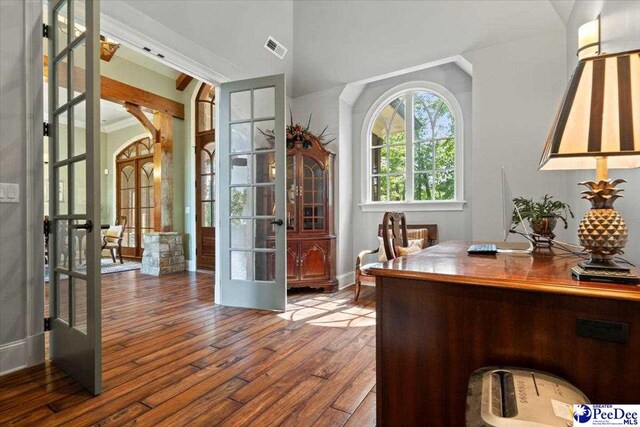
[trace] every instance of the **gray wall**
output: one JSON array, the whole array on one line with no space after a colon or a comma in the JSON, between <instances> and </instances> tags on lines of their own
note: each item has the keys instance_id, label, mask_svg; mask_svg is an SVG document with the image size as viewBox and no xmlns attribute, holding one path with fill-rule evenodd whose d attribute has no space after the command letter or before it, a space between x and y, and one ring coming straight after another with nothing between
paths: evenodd
<instances>
[{"instance_id":1,"label":"gray wall","mask_svg":"<svg viewBox=\"0 0 640 427\"><path fill-rule=\"evenodd\" d=\"M500 166L505 164L514 196L538 197L548 193L561 200L567 200L567 172L539 172L537 168L546 137L565 86L565 35L563 30L552 30L533 36L462 53L474 72L472 79L454 64L404 74L370 83L358 95L354 85L341 86L298 97L292 100L295 122L305 122L313 112L312 130L321 130L325 125L340 138L329 147L338 154L336 161L336 232L338 240L338 276L342 286L351 283L355 257L360 250L375 247L377 227L382 218L382 212L363 212L361 206L361 135L364 117L378 97L388 90L407 81L426 80L440 84L453 92L462 107L465 126L465 206L463 211L435 212L407 212L408 221L415 223L438 223L441 240L498 240L503 236ZM559 238L565 240L567 232L558 230ZM352 108L345 100L355 98Z\"/></svg>"},{"instance_id":2,"label":"gray wall","mask_svg":"<svg viewBox=\"0 0 640 427\"><path fill-rule=\"evenodd\" d=\"M326 147L336 155L333 172L334 176L333 195L334 217L334 229L337 239L336 245L337 273L340 286L351 283L352 262L351 215L351 186L352 181L351 158L351 144L350 137L340 126L350 126L350 106L340 101L339 97L342 91L342 86L334 88L291 99L289 104L293 113L294 123L306 124L312 114L311 131L318 134L327 126L328 139L336 139Z\"/></svg>"},{"instance_id":3,"label":"gray wall","mask_svg":"<svg viewBox=\"0 0 640 427\"><path fill-rule=\"evenodd\" d=\"M561 200L567 200L566 187L567 172L561 171L537 171L545 141L566 85L564 30L552 30L534 36L463 53L473 66L473 110L472 183L469 194L472 199L472 239L477 240L496 240L502 235L501 192L501 180L500 165L505 166L514 196L521 196L537 198L545 194L550 194ZM565 241L567 233L563 230L557 230L558 238Z\"/></svg>"},{"instance_id":4,"label":"gray wall","mask_svg":"<svg viewBox=\"0 0 640 427\"><path fill-rule=\"evenodd\" d=\"M603 52L611 53L640 49L640 2L635 1L577 1L567 24L566 33L567 47L566 45L567 76L571 75L577 63L576 56L578 27L584 23L592 20L601 14L601 37ZM615 206L625 220L629 228L629 238L624 256L636 265L640 264L640 169L609 170L609 178L623 178L627 180L627 184L621 184L618 188L624 188L625 197L616 201ZM595 179L595 171L577 171L569 173L567 191L570 202L576 213L576 218L570 225L570 238L577 243L577 230L579 222L591 205L580 197L580 192L584 189L576 184L581 181Z\"/></svg>"},{"instance_id":5,"label":"gray wall","mask_svg":"<svg viewBox=\"0 0 640 427\"><path fill-rule=\"evenodd\" d=\"M362 169L367 167L362 156L362 144L368 143L361 138L366 114L380 96L386 92L403 83L415 81L426 81L439 84L449 90L457 100L462 110L464 129L464 160L465 180L464 184L465 194L460 197L467 202L462 211L436 211L406 212L407 222L415 224L439 224L440 240L467 240L471 234L471 214L472 204L470 200L471 178L472 106L472 78L455 64L451 63L371 83L367 86L353 106L352 152L353 224L352 234L353 244L353 252L350 260L353 268L355 257L360 250L377 248L377 226L381 223L383 212L363 212L360 206L361 190L362 182L361 177Z\"/></svg>"},{"instance_id":6,"label":"gray wall","mask_svg":"<svg viewBox=\"0 0 640 427\"><path fill-rule=\"evenodd\" d=\"M43 212L42 165L42 50L38 46L41 41L41 5L35 2L10 1L0 1L0 182L20 184L20 203L0 203L0 374L42 362L44 356L43 313L44 302L43 273L43 240L41 236Z\"/></svg>"}]
</instances>

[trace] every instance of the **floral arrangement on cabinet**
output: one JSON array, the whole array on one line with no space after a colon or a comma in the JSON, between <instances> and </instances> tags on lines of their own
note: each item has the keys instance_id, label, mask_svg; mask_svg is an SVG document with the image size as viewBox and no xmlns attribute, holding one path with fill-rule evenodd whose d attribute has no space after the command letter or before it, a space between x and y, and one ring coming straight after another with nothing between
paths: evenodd
<instances>
[{"instance_id":1,"label":"floral arrangement on cabinet","mask_svg":"<svg viewBox=\"0 0 640 427\"><path fill-rule=\"evenodd\" d=\"M326 126L319 135L315 135L309 130L312 117L311 113L307 123L304 127L299 123L293 124L293 116L290 109L290 123L286 128L286 145L287 149L293 149L297 144L301 145L303 149L307 149L311 148L313 139L315 139L325 146L333 141L337 138L333 138L328 140L325 139L330 135L326 133L328 126ZM269 130L265 130L259 129L259 130L269 142L273 143L275 139L275 132L273 129Z\"/></svg>"}]
</instances>

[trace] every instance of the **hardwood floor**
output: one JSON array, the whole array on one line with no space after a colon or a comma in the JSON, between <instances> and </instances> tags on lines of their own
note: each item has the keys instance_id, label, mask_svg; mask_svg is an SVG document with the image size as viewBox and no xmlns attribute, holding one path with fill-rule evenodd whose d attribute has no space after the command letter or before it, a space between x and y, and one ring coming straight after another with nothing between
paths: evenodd
<instances>
[{"instance_id":1,"label":"hardwood floor","mask_svg":"<svg viewBox=\"0 0 640 427\"><path fill-rule=\"evenodd\" d=\"M50 362L0 378L0 425L89 426L125 425L166 426L190 425L259 426L358 426L375 425L375 288L363 287L358 304L353 304L353 288L331 294L297 292L289 295L289 311L280 314L256 310L213 306L212 276L198 273L186 273L156 278L132 271L103 276L103 394L93 397Z\"/></svg>"}]
</instances>

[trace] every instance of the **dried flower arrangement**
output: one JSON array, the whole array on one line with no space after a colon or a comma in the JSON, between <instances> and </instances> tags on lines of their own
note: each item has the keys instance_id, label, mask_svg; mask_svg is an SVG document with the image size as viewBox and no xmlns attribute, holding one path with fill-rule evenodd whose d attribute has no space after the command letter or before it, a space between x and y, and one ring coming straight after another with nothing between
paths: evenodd
<instances>
[{"instance_id":1,"label":"dried flower arrangement","mask_svg":"<svg viewBox=\"0 0 640 427\"><path fill-rule=\"evenodd\" d=\"M311 148L313 139L317 140L324 146L336 140L335 139L325 140L330 135L326 133L328 126L326 126L318 136L309 131L312 115L310 114L307 124L304 128L300 123L293 124L293 117L292 112L290 109L290 123L286 128L286 145L287 149L293 149L298 143L305 149ZM269 130L258 130L272 143L275 139L275 133L273 129Z\"/></svg>"}]
</instances>

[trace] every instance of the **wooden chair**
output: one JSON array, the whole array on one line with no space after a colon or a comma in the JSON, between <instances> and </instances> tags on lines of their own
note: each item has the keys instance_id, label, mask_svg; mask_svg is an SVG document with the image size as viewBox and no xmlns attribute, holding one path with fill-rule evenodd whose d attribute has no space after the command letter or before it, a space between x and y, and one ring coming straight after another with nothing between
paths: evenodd
<instances>
[{"instance_id":1,"label":"wooden chair","mask_svg":"<svg viewBox=\"0 0 640 427\"><path fill-rule=\"evenodd\" d=\"M371 263L364 265L364 258L368 255L379 253L383 249L388 261L397 258L395 246L400 246L407 247L410 239L417 238L424 239L423 248L436 244L438 239L438 228L436 224L415 224L407 225L405 214L401 212L386 212L378 229L378 236L382 238L383 246L374 249L361 251L356 259L355 276L355 296L354 301L357 301L361 288L361 281L362 277L372 277L365 273L368 268L377 263Z\"/></svg>"},{"instance_id":2,"label":"wooden chair","mask_svg":"<svg viewBox=\"0 0 640 427\"><path fill-rule=\"evenodd\" d=\"M115 227L110 227L103 238L102 250L109 249L112 259L114 263L116 262L115 251L117 250L118 252L120 263L123 264L122 251L122 244L123 234L127 224L127 216L120 216L116 218Z\"/></svg>"}]
</instances>

